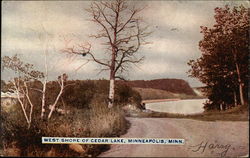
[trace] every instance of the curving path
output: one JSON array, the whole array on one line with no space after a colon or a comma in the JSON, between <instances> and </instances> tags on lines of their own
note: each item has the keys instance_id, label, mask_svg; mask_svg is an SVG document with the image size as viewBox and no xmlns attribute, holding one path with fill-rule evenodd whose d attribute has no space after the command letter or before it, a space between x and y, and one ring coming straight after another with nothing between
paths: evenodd
<instances>
[{"instance_id":1,"label":"curving path","mask_svg":"<svg viewBox=\"0 0 250 158\"><path fill-rule=\"evenodd\" d=\"M249 129L248 122L240 122L218 121L214 122L200 121L188 119L181 119L159 118L127 118L131 123L131 127L126 134L121 137L140 138L185 138L185 145L134 145L129 144L115 145L111 145L111 149L98 156L102 157L214 157L223 156L232 157L248 155L249 151L249 138L248 131Z\"/></svg>"}]
</instances>

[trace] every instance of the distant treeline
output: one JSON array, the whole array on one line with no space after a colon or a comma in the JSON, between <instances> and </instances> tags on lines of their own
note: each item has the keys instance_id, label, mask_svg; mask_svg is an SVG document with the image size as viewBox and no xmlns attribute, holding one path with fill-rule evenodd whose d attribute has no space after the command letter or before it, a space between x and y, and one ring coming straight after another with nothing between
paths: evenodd
<instances>
[{"instance_id":1,"label":"distant treeline","mask_svg":"<svg viewBox=\"0 0 250 158\"><path fill-rule=\"evenodd\" d=\"M109 88L109 81L101 79L99 80L70 80L65 83L66 86L60 99L58 107L65 106L65 105L77 108L89 108L93 99L98 99L102 102L107 103L108 96L107 92ZM133 103L136 105L140 104L141 100L140 94L129 86L123 83L118 83L115 88L117 92L115 96L115 104L121 106L128 103ZM51 81L47 83L46 94L46 102L51 105L60 90L60 88L56 81ZM31 90L30 93L32 100L37 106L41 104L40 100L36 98L42 97L40 92L33 90L34 89L42 89L42 83L39 81L36 81L28 83ZM11 85L2 80L1 79L1 90L4 92L8 91L8 87Z\"/></svg>"},{"instance_id":2,"label":"distant treeline","mask_svg":"<svg viewBox=\"0 0 250 158\"><path fill-rule=\"evenodd\" d=\"M179 79L157 79L153 80L143 80L125 81L120 81L118 82L125 83L131 87L144 88L149 88L158 89L174 93L184 94L189 95L196 95L192 88L190 86L185 80Z\"/></svg>"}]
</instances>

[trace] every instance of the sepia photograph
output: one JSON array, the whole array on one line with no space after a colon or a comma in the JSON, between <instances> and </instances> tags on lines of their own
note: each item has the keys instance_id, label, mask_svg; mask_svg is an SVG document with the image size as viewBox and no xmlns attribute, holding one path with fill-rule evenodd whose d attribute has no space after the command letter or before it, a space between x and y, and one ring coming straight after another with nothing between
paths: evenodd
<instances>
[{"instance_id":1,"label":"sepia photograph","mask_svg":"<svg viewBox=\"0 0 250 158\"><path fill-rule=\"evenodd\" d=\"M246 0L219 0L215 1L205 0L99 0L65 1L61 0L21 1L14 1L2 0L1 51L1 100L0 123L0 156L9 157L165 157L249 157L249 57L250 3Z\"/></svg>"}]
</instances>

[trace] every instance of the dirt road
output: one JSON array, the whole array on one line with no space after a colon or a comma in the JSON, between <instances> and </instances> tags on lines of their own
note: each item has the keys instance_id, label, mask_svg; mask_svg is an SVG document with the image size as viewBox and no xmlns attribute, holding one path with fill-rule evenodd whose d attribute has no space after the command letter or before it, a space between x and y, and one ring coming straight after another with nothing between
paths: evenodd
<instances>
[{"instance_id":1,"label":"dirt road","mask_svg":"<svg viewBox=\"0 0 250 158\"><path fill-rule=\"evenodd\" d=\"M248 122L229 122L223 121L209 122L186 119L155 118L127 118L131 123L131 128L127 131L129 132L121 137L128 138L181 138L185 139L185 145L137 145L133 144L117 145L111 145L111 149L101 154L100 157L214 157L223 156L230 157L243 156L248 155L249 149Z\"/></svg>"}]
</instances>

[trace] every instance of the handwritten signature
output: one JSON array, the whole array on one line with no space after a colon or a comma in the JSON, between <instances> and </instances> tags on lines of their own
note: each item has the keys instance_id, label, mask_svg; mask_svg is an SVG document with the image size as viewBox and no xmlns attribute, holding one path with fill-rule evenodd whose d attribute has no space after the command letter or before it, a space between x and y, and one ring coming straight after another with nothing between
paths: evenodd
<instances>
[{"instance_id":1,"label":"handwritten signature","mask_svg":"<svg viewBox=\"0 0 250 158\"><path fill-rule=\"evenodd\" d=\"M204 142L203 140L202 142L198 144L193 146L189 146L189 149L192 149L193 152L197 152L201 151L201 153L203 153L207 150L210 150L211 154L215 154L218 156L222 157L226 157L227 154L230 149L235 150L235 146L234 148L231 144L221 144L216 141L210 143L209 141ZM215 150L220 151L216 153L215 152ZM242 146L240 146L240 148L245 148Z\"/></svg>"}]
</instances>

